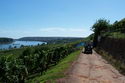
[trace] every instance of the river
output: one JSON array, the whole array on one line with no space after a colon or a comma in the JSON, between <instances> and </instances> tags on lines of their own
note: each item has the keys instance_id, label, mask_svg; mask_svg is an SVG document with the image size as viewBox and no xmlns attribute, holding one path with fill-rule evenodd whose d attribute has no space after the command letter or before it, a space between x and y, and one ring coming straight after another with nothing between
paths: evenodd
<instances>
[{"instance_id":1,"label":"river","mask_svg":"<svg viewBox=\"0 0 125 83\"><path fill-rule=\"evenodd\" d=\"M44 44L48 44L46 42L32 41L14 41L14 42L6 44L0 44L0 49L7 50L7 49L16 48L20 48L22 46L34 46Z\"/></svg>"}]
</instances>

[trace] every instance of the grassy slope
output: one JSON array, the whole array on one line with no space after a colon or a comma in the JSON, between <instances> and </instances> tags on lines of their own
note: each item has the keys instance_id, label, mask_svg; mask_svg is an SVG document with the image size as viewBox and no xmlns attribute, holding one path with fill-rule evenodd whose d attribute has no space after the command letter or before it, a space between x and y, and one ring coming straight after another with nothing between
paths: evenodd
<instances>
[{"instance_id":1,"label":"grassy slope","mask_svg":"<svg viewBox=\"0 0 125 83\"><path fill-rule=\"evenodd\" d=\"M109 37L113 38L117 38L115 39L120 38L125 38L125 34L124 33L116 32L111 32L113 33L109 33Z\"/></svg>"},{"instance_id":2,"label":"grassy slope","mask_svg":"<svg viewBox=\"0 0 125 83\"><path fill-rule=\"evenodd\" d=\"M80 53L82 51L77 51L72 53L62 60L55 66L54 66L46 71L44 74L45 75L38 75L34 78L27 81L25 82L30 83L34 83L38 82L43 83L48 80L52 82L50 83L54 83L55 79L61 78L66 76L64 74L65 70L67 70L70 66L71 62L73 62L77 57Z\"/></svg>"}]
</instances>

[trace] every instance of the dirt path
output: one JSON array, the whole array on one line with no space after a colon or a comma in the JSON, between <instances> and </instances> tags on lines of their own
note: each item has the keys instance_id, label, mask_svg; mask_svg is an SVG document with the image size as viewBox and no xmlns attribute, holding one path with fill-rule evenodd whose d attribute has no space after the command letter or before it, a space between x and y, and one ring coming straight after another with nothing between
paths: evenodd
<instances>
[{"instance_id":1,"label":"dirt path","mask_svg":"<svg viewBox=\"0 0 125 83\"><path fill-rule=\"evenodd\" d=\"M102 57L95 52L94 51L92 55L90 54L86 55L86 54L81 53L79 57L76 61L77 62L74 62L72 66L69 70L66 78L64 78L57 80L57 83L125 83L125 76L122 75L114 68L103 59L102 58Z\"/></svg>"}]
</instances>

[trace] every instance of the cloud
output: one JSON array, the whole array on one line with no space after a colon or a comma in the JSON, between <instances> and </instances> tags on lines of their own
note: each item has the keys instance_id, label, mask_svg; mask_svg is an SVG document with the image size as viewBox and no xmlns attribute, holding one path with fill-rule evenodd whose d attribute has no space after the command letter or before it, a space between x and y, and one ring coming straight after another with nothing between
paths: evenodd
<instances>
[{"instance_id":1,"label":"cloud","mask_svg":"<svg viewBox=\"0 0 125 83\"><path fill-rule=\"evenodd\" d=\"M55 36L60 36L73 37L85 37L91 34L93 32L88 29L82 28L69 28L55 27L50 27L48 28L42 28L41 27L40 32L44 34L42 35Z\"/></svg>"},{"instance_id":2,"label":"cloud","mask_svg":"<svg viewBox=\"0 0 125 83\"><path fill-rule=\"evenodd\" d=\"M56 27L50 27L46 28L39 28L33 29L35 28L29 29L24 29L12 30L14 29L4 30L2 29L0 33L0 37L7 37L18 38L28 36L34 36L49 37L53 37L51 36L60 37L86 37L92 33L93 32L89 30L91 29L83 28L70 28Z\"/></svg>"}]
</instances>

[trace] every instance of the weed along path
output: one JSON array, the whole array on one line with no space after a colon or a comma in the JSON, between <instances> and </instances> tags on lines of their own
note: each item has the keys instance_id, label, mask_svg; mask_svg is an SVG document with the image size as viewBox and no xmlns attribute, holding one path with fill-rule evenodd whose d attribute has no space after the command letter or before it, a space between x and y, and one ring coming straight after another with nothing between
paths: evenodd
<instances>
[{"instance_id":1,"label":"weed along path","mask_svg":"<svg viewBox=\"0 0 125 83\"><path fill-rule=\"evenodd\" d=\"M121 75L114 67L107 63L108 62L103 59L102 58L100 55L95 52L94 51L92 55L90 54L85 54L81 53L78 58L72 65L66 74L66 77L64 78L59 79L58 78L57 83L125 83L125 76Z\"/></svg>"}]
</instances>

